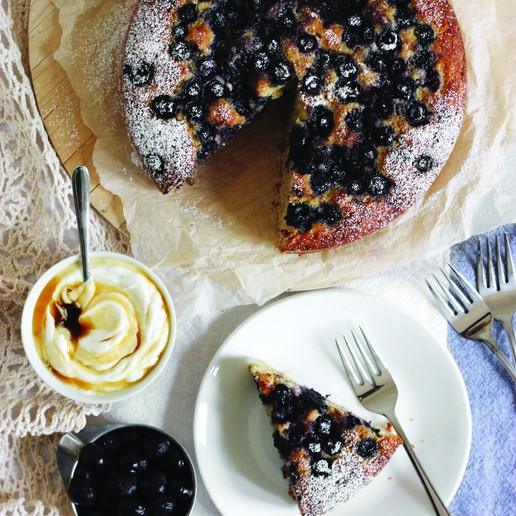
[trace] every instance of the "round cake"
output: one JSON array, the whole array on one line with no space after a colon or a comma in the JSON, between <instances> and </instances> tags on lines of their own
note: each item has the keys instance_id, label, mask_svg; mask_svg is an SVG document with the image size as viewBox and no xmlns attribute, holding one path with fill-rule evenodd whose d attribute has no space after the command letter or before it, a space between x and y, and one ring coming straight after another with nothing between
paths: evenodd
<instances>
[{"instance_id":1,"label":"round cake","mask_svg":"<svg viewBox=\"0 0 516 516\"><path fill-rule=\"evenodd\" d=\"M279 247L281 251L301 253L345 245L381 228L422 198L448 159L458 137L464 114L466 94L466 69L464 48L458 24L448 0L249 0L169 1L143 0L137 5L126 39L122 85L124 109L128 132L146 173L165 194L193 176L197 168L261 111L268 100L280 97L286 89L295 97L279 201Z\"/></svg>"}]
</instances>

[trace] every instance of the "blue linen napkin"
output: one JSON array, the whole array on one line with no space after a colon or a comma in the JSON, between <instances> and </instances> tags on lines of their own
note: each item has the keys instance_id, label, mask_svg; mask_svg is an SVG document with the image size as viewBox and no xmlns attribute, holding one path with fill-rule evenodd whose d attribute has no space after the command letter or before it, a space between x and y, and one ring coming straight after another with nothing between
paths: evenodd
<instances>
[{"instance_id":1,"label":"blue linen napkin","mask_svg":"<svg viewBox=\"0 0 516 516\"><path fill-rule=\"evenodd\" d=\"M516 386L491 352L483 344L465 339L449 327L448 332L448 346L463 376L469 397L472 417L472 443L469 461L463 480L450 506L450 510L456 516L501 516L516 515ZM451 248L450 260L475 286L478 237L473 237ZM492 244L496 235L503 240L503 231L508 233L513 256L516 260L516 224L510 224L481 235L483 246L486 236ZM511 356L507 339L500 324L495 322L493 335L508 357Z\"/></svg>"}]
</instances>

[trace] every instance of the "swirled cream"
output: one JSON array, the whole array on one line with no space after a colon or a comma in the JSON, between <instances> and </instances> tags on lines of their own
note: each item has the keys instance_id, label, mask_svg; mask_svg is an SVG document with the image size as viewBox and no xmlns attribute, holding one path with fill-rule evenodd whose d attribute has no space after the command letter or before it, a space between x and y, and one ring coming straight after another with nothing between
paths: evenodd
<instances>
[{"instance_id":1,"label":"swirled cream","mask_svg":"<svg viewBox=\"0 0 516 516\"><path fill-rule=\"evenodd\" d=\"M83 282L80 264L76 263L59 272L44 288L36 303L33 319L33 331L39 355L51 372L63 381L83 390L97 393L117 391L135 383L147 375L158 362L167 345L171 331L171 323L167 305L159 289L143 270L129 262L109 257L98 257L91 260L91 275L87 282Z\"/></svg>"}]
</instances>

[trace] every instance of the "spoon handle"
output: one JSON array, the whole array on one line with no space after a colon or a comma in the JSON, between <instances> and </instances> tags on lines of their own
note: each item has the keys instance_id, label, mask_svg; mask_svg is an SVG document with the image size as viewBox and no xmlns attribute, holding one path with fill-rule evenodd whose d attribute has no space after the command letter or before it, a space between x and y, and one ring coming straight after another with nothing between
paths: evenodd
<instances>
[{"instance_id":1,"label":"spoon handle","mask_svg":"<svg viewBox=\"0 0 516 516\"><path fill-rule=\"evenodd\" d=\"M80 248L84 281L87 281L90 275L88 252L89 236L89 218L90 196L90 177L87 167L80 166L74 169L72 176L72 184L75 208L77 220L79 237Z\"/></svg>"}]
</instances>

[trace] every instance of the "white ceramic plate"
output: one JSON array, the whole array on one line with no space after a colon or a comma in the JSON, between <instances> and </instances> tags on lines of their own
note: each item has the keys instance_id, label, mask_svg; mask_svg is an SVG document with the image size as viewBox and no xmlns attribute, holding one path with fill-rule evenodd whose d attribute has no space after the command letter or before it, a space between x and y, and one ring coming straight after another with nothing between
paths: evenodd
<instances>
[{"instance_id":1,"label":"white ceramic plate","mask_svg":"<svg viewBox=\"0 0 516 516\"><path fill-rule=\"evenodd\" d=\"M425 469L446 504L450 502L460 483L468 460L471 440L471 419L467 394L459 371L449 352L411 318L384 302L372 297L335 290L323 290L288 297L263 309L242 324L224 343L214 357L201 384L196 405L194 425L195 450L202 478L213 501L223 515L297 516L297 504L287 495L288 485L280 470L282 463L273 445L270 426L253 380L247 370L248 362L255 358L263 359L275 368L286 372L299 383L312 387L366 419L379 423L385 420L366 411L357 400L343 373L333 340L359 324L365 327L398 385L399 395L397 414ZM432 508L404 450L400 448L379 476L353 498L334 511L333 515L432 515Z\"/></svg>"}]
</instances>

